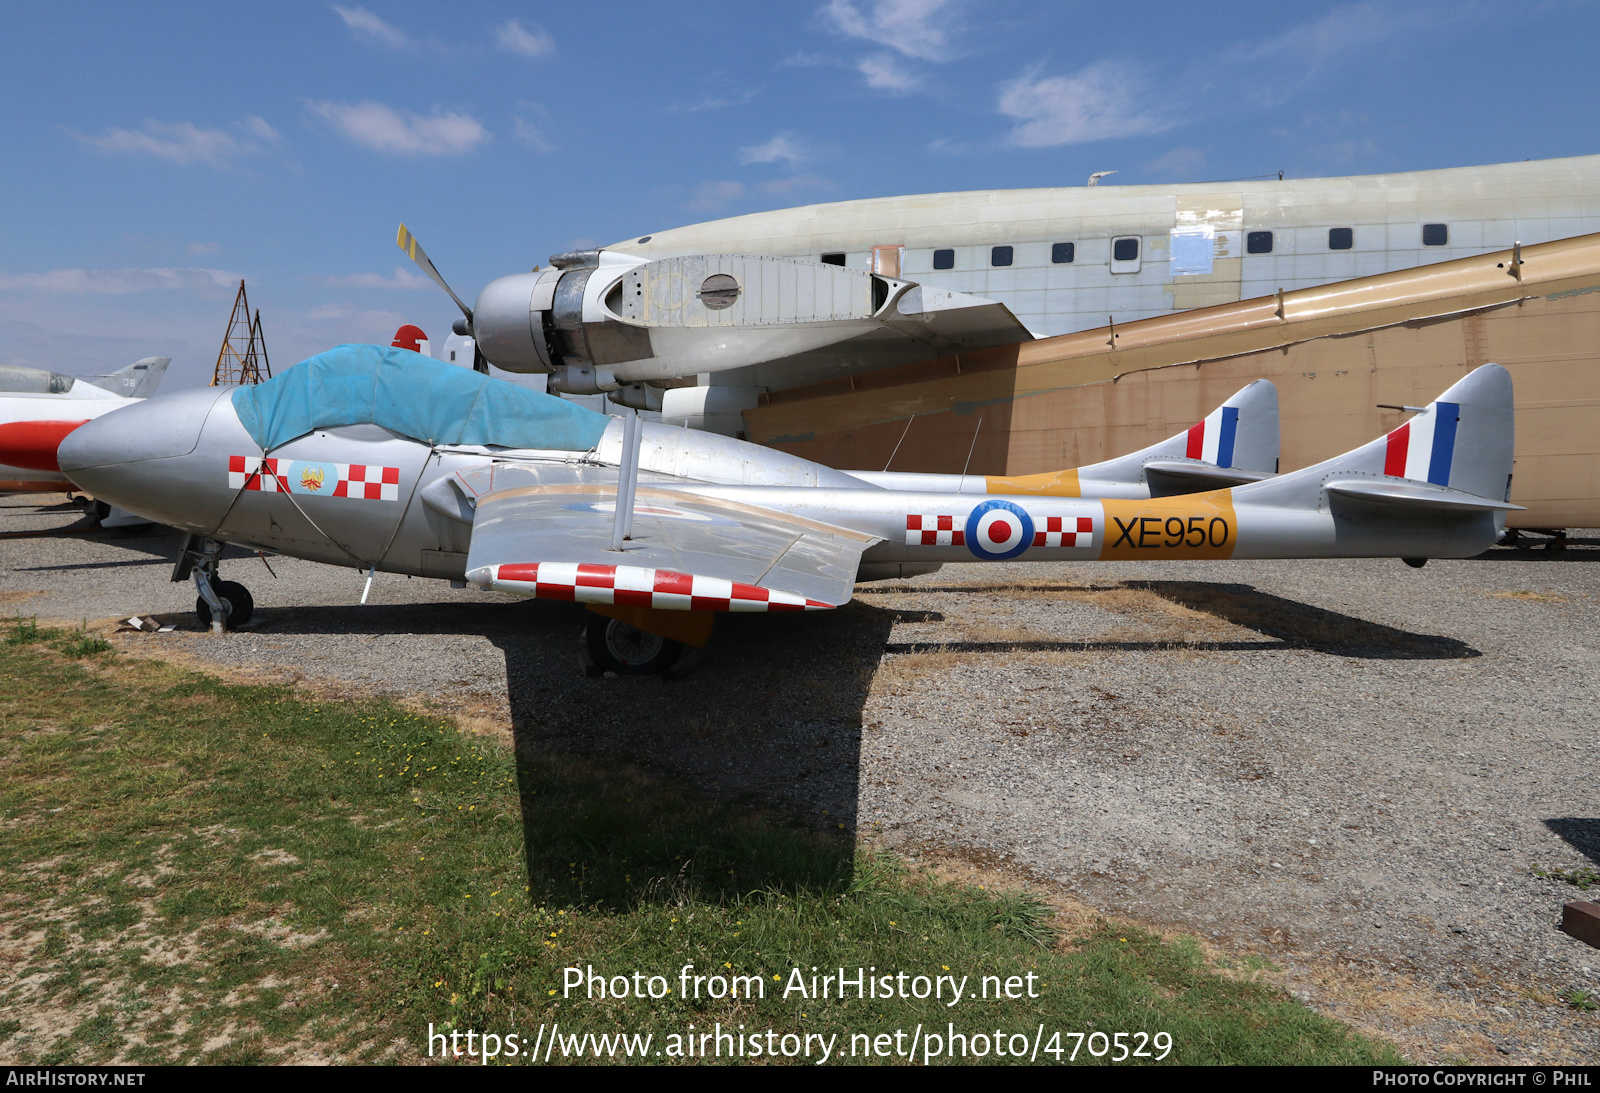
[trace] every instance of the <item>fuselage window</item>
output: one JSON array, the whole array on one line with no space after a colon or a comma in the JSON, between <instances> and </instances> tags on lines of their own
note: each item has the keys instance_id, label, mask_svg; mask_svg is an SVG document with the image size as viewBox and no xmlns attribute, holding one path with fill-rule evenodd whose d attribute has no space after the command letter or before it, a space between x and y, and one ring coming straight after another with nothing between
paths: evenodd
<instances>
[{"instance_id":1,"label":"fuselage window","mask_svg":"<svg viewBox=\"0 0 1600 1093\"><path fill-rule=\"evenodd\" d=\"M1353 229L1348 227L1330 228L1328 234L1328 246L1330 250L1342 250L1353 249Z\"/></svg>"},{"instance_id":2,"label":"fuselage window","mask_svg":"<svg viewBox=\"0 0 1600 1093\"><path fill-rule=\"evenodd\" d=\"M1139 257L1139 238L1120 238L1113 241L1113 260L1120 262L1126 262L1137 261Z\"/></svg>"},{"instance_id":3,"label":"fuselage window","mask_svg":"<svg viewBox=\"0 0 1600 1093\"><path fill-rule=\"evenodd\" d=\"M1075 261L1075 244L1071 242L1053 244L1051 260L1053 264L1069 264Z\"/></svg>"},{"instance_id":4,"label":"fuselage window","mask_svg":"<svg viewBox=\"0 0 1600 1093\"><path fill-rule=\"evenodd\" d=\"M1273 249L1273 233L1269 231L1257 231L1248 233L1246 249L1248 254L1262 254L1271 253Z\"/></svg>"},{"instance_id":5,"label":"fuselage window","mask_svg":"<svg viewBox=\"0 0 1600 1093\"><path fill-rule=\"evenodd\" d=\"M1422 239L1424 246L1448 246L1448 225L1441 223L1423 224Z\"/></svg>"},{"instance_id":6,"label":"fuselage window","mask_svg":"<svg viewBox=\"0 0 1600 1093\"><path fill-rule=\"evenodd\" d=\"M952 248L936 249L933 253L933 269L938 270L946 270L954 268L955 253Z\"/></svg>"},{"instance_id":7,"label":"fuselage window","mask_svg":"<svg viewBox=\"0 0 1600 1093\"><path fill-rule=\"evenodd\" d=\"M1013 246L994 246L991 251L991 265L997 267L1013 265Z\"/></svg>"},{"instance_id":8,"label":"fuselage window","mask_svg":"<svg viewBox=\"0 0 1600 1093\"><path fill-rule=\"evenodd\" d=\"M846 265L846 255L843 253L823 253L820 259L821 263L834 265L842 267Z\"/></svg>"}]
</instances>

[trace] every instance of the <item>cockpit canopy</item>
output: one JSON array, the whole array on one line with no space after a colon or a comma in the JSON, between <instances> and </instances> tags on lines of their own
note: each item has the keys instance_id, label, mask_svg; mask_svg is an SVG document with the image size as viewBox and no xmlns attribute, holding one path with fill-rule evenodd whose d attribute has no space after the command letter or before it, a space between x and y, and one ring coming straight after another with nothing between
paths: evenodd
<instances>
[{"instance_id":1,"label":"cockpit canopy","mask_svg":"<svg viewBox=\"0 0 1600 1093\"><path fill-rule=\"evenodd\" d=\"M400 348L346 344L307 359L259 385L238 387L232 394L233 405L244 427L265 453L317 429L371 423L430 444L499 446L503 448L584 451L595 448L609 420L607 416L557 398Z\"/></svg>"},{"instance_id":2,"label":"cockpit canopy","mask_svg":"<svg viewBox=\"0 0 1600 1093\"><path fill-rule=\"evenodd\" d=\"M0 393L37 394L65 394L70 392L75 382L74 377L53 372L25 367L0 365Z\"/></svg>"}]
</instances>

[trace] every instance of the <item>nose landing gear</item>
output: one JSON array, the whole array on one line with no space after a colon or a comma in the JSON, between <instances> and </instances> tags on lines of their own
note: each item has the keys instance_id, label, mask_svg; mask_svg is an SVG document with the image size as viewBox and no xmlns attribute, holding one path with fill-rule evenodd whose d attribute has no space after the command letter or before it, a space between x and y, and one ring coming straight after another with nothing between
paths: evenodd
<instances>
[{"instance_id":1,"label":"nose landing gear","mask_svg":"<svg viewBox=\"0 0 1600 1093\"><path fill-rule=\"evenodd\" d=\"M253 615L253 598L245 586L236 582L226 581L216 581L211 583L214 595L220 602L224 628L237 628L247 623ZM216 613L203 594L196 599L196 618L203 627L213 628Z\"/></svg>"},{"instance_id":2,"label":"nose landing gear","mask_svg":"<svg viewBox=\"0 0 1600 1093\"><path fill-rule=\"evenodd\" d=\"M196 615L200 624L215 634L246 625L253 615L253 597L243 585L236 582L218 580L218 564L223 544L191 534L184 539L171 579L176 582L192 576L197 590Z\"/></svg>"}]
</instances>

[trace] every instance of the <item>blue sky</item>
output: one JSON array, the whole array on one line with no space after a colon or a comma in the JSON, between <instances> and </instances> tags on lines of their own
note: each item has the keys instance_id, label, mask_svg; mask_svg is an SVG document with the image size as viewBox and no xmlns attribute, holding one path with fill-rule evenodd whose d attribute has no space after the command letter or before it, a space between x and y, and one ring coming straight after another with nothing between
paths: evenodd
<instances>
[{"instance_id":1,"label":"blue sky","mask_svg":"<svg viewBox=\"0 0 1600 1093\"><path fill-rule=\"evenodd\" d=\"M737 213L870 195L1079 184L1093 171L1118 170L1106 184L1200 181L1285 172L1298 177L1430 168L1600 153L1600 6L1594 3L1038 3L1021 0L812 0L811 4L422 4L350 3L0 5L0 96L0 361L80 373L106 372L145 354L173 356L172 388L208 381L238 278L246 277L278 369L340 341L388 341L399 322L416 322L441 341L456 310L394 247L395 226L403 219L468 302L487 279L544 263L552 252Z\"/></svg>"}]
</instances>

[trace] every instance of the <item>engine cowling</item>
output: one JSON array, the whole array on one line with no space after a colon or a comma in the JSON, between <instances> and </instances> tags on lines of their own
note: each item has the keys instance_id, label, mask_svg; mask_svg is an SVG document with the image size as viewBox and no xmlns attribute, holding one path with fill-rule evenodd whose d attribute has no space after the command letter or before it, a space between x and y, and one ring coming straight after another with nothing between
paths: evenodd
<instances>
[{"instance_id":1,"label":"engine cowling","mask_svg":"<svg viewBox=\"0 0 1600 1093\"><path fill-rule=\"evenodd\" d=\"M591 251L553 256L551 269L498 278L480 292L472 323L480 350L491 363L510 372L549 372L551 391L580 394L614 391L629 384L676 379L779 359L847 340L876 329L910 284L842 267L796 259L748 255L692 255L648 261L620 253Z\"/></svg>"}]
</instances>

